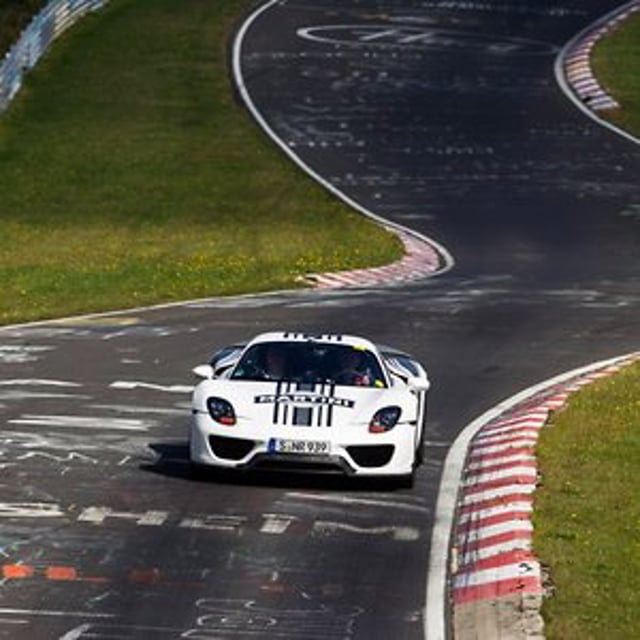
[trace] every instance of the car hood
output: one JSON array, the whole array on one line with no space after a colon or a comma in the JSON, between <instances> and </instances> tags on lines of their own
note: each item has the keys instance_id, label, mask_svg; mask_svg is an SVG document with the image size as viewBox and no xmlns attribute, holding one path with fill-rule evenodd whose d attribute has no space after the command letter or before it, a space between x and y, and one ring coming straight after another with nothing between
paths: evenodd
<instances>
[{"instance_id":1,"label":"car hood","mask_svg":"<svg viewBox=\"0 0 640 640\"><path fill-rule=\"evenodd\" d=\"M233 381L225 380L207 380L200 383L194 391L193 406L195 411L207 412L206 399L213 396L223 398L232 404L239 423L252 423L264 425L309 426L328 427L344 424L369 423L374 413L380 408L393 405L400 406L403 412L401 421L414 420L412 404L406 390L387 388L359 387L317 383Z\"/></svg>"}]
</instances>

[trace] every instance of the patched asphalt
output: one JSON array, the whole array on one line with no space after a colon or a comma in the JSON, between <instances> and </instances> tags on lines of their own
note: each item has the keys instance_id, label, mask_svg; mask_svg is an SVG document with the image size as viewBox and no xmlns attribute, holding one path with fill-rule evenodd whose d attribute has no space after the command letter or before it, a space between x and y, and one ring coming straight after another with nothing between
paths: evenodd
<instances>
[{"instance_id":1,"label":"patched asphalt","mask_svg":"<svg viewBox=\"0 0 640 640\"><path fill-rule=\"evenodd\" d=\"M588 362L636 350L639 327L637 257L640 150L585 118L564 96L553 79L554 55L571 36L616 5L611 2L522 3L416 2L297 2L276 3L254 21L243 42L242 65L248 90L270 126L302 160L366 208L436 239L453 254L457 267L443 276L400 288L290 293L212 301L0 331L0 445L2 602L0 608L0 638L131 637L421 638L433 512L444 455L462 427L487 408L537 381ZM190 371L216 348L271 328L322 332L353 332L410 351L426 364L433 382L425 463L412 490L326 479L247 477L194 482L187 476L186 449Z\"/></svg>"}]
</instances>

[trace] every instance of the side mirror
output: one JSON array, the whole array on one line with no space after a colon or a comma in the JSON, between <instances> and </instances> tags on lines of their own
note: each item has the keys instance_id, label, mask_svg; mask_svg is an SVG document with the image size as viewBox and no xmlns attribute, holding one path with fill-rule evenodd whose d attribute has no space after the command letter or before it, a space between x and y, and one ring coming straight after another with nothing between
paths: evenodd
<instances>
[{"instance_id":1,"label":"side mirror","mask_svg":"<svg viewBox=\"0 0 640 640\"><path fill-rule=\"evenodd\" d=\"M430 386L430 382L427 378L423 377L419 377L411 377L407 379L408 385L418 391L425 391L429 390Z\"/></svg>"},{"instance_id":2,"label":"side mirror","mask_svg":"<svg viewBox=\"0 0 640 640\"><path fill-rule=\"evenodd\" d=\"M214 375L214 370L212 366L208 364L198 365L192 370L195 375L200 378L205 379L213 379Z\"/></svg>"}]
</instances>

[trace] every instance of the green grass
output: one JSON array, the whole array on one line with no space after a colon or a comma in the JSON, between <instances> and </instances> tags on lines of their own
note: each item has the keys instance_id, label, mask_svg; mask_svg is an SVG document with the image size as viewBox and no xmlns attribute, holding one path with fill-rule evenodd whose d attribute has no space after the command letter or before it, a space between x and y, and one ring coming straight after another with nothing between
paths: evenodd
<instances>
[{"instance_id":1,"label":"green grass","mask_svg":"<svg viewBox=\"0 0 640 640\"><path fill-rule=\"evenodd\" d=\"M636 13L610 35L601 39L595 47L592 57L592 68L601 85L622 106L618 109L602 112L602 116L640 138L640 13Z\"/></svg>"},{"instance_id":2,"label":"green grass","mask_svg":"<svg viewBox=\"0 0 640 640\"><path fill-rule=\"evenodd\" d=\"M556 593L543 604L546 640L627 640L640 637L640 613L638 607L640 588L640 375L640 364L635 364L614 377L595 383L572 397L568 408L555 416L551 425L542 430L538 450L543 486L535 493L534 530L534 548L542 562L549 566Z\"/></svg>"},{"instance_id":3,"label":"green grass","mask_svg":"<svg viewBox=\"0 0 640 640\"><path fill-rule=\"evenodd\" d=\"M403 253L398 240L336 200L293 165L257 127L233 97L226 62L228 39L241 15L252 3L245 0L112 0L101 13L85 18L58 42L33 73L11 108L0 119L0 324L69 314L205 296L267 290L295 286L295 277L308 272L377 265L392 261Z\"/></svg>"}]
</instances>

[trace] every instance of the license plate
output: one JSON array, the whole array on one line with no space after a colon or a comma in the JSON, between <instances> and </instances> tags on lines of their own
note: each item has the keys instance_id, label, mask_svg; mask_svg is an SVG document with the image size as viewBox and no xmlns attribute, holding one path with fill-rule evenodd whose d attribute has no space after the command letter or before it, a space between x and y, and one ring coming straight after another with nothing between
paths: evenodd
<instances>
[{"instance_id":1,"label":"license plate","mask_svg":"<svg viewBox=\"0 0 640 640\"><path fill-rule=\"evenodd\" d=\"M271 453L279 453L309 455L326 455L330 454L330 441L325 441L286 439L271 438L268 443L268 451Z\"/></svg>"}]
</instances>

